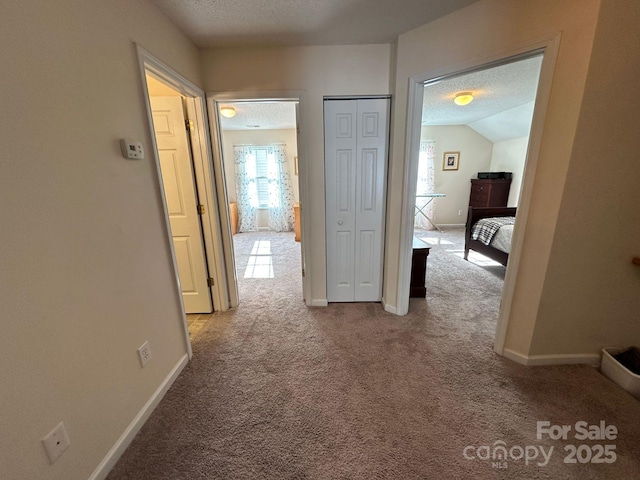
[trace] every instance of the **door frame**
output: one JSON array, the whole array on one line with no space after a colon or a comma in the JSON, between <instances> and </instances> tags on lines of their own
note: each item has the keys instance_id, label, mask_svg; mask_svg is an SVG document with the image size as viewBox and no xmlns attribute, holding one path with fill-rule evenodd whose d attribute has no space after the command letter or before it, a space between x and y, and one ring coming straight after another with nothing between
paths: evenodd
<instances>
[{"instance_id":1,"label":"door frame","mask_svg":"<svg viewBox=\"0 0 640 480\"><path fill-rule=\"evenodd\" d=\"M210 132L213 144L213 155L214 169L217 174L215 179L222 229L222 236L224 248L229 295L231 308L237 306L239 302L235 264L235 258L231 228L228 194L226 187L224 162L222 148L219 108L220 103L274 101L297 102L296 114L297 130L297 137L299 204L301 236L302 295L306 305L313 306L309 297L311 272L306 261L308 257L308 242L304 238L310 238L310 226L306 219L304 206L307 205L308 189L308 181L306 165L306 150L307 138L303 120L305 111L304 92L300 91L279 91L263 92L259 91L241 92L226 91L228 92L210 92L206 93L208 110L210 114Z\"/></svg>"},{"instance_id":2,"label":"door frame","mask_svg":"<svg viewBox=\"0 0 640 480\"><path fill-rule=\"evenodd\" d=\"M146 78L147 73L161 81L187 98L187 112L194 123L195 130L191 135L191 150L198 193L198 202L205 206L205 214L201 215L203 236L207 265L210 276L214 278L214 285L210 287L214 311L223 311L229 309L229 299L220 229L217 200L212 189L213 183L211 144L207 127L208 124L204 91L165 64L136 43L136 49L152 147L151 151L154 161L165 223L166 238L169 244L174 272L175 291L181 308L184 336L189 358L193 356L180 285L176 257L172 240L170 222L162 180L160 164L153 124L153 119Z\"/></svg>"},{"instance_id":3,"label":"door frame","mask_svg":"<svg viewBox=\"0 0 640 480\"><path fill-rule=\"evenodd\" d=\"M505 342L516 283L527 222L547 110L559 47L561 34L558 33L488 57L480 58L464 63L443 68L410 77L407 110L406 146L404 164L403 190L399 256L398 287L395 314L404 315L408 313L409 302L413 227L414 211L421 131L422 104L425 84L500 65L531 56L542 53L543 57L535 103L518 209L518 219L514 228L511 251L506 272L494 343L494 351L503 356Z\"/></svg>"}]
</instances>

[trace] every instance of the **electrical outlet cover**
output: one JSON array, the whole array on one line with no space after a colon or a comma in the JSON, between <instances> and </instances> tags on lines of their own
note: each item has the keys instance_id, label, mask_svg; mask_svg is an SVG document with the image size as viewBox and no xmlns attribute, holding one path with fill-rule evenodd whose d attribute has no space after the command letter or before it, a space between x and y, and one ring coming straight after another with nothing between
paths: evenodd
<instances>
[{"instance_id":1,"label":"electrical outlet cover","mask_svg":"<svg viewBox=\"0 0 640 480\"><path fill-rule=\"evenodd\" d=\"M55 462L70 445L70 441L63 423L61 422L41 441L51 464Z\"/></svg>"},{"instance_id":2,"label":"electrical outlet cover","mask_svg":"<svg viewBox=\"0 0 640 480\"><path fill-rule=\"evenodd\" d=\"M143 345L138 348L138 354L140 361L142 367L143 367L147 364L151 357L150 347L149 346L148 341L145 341Z\"/></svg>"}]
</instances>

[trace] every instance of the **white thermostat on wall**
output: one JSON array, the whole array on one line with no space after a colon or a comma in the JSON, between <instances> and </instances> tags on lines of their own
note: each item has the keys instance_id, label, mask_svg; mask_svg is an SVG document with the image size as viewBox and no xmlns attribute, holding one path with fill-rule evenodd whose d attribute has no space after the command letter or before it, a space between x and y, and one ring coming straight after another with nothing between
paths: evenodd
<instances>
[{"instance_id":1,"label":"white thermostat on wall","mask_svg":"<svg viewBox=\"0 0 640 480\"><path fill-rule=\"evenodd\" d=\"M120 141L122 153L125 158L132 159L144 159L144 151L143 147L141 143L133 140L121 139Z\"/></svg>"}]
</instances>

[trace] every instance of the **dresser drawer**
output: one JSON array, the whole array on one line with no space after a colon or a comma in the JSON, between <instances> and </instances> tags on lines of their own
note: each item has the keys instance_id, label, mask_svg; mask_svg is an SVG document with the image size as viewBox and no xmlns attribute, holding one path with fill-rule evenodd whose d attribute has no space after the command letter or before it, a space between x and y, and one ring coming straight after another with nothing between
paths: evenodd
<instances>
[{"instance_id":1,"label":"dresser drawer","mask_svg":"<svg viewBox=\"0 0 640 480\"><path fill-rule=\"evenodd\" d=\"M489 192L487 189L486 191L476 192L471 194L470 199L470 205L475 206L486 206L489 201Z\"/></svg>"},{"instance_id":2,"label":"dresser drawer","mask_svg":"<svg viewBox=\"0 0 640 480\"><path fill-rule=\"evenodd\" d=\"M498 207L507 206L511 179L471 179L471 190L470 194L469 205L475 207Z\"/></svg>"}]
</instances>

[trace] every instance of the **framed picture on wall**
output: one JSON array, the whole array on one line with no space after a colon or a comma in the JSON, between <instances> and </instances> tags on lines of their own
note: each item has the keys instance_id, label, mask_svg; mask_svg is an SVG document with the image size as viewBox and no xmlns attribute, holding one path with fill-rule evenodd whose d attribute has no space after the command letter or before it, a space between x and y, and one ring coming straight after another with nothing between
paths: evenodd
<instances>
[{"instance_id":1,"label":"framed picture on wall","mask_svg":"<svg viewBox=\"0 0 640 480\"><path fill-rule=\"evenodd\" d=\"M460 152L445 152L443 159L443 165L442 169L445 171L448 170L459 170L459 164Z\"/></svg>"}]
</instances>

